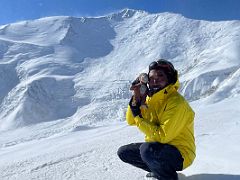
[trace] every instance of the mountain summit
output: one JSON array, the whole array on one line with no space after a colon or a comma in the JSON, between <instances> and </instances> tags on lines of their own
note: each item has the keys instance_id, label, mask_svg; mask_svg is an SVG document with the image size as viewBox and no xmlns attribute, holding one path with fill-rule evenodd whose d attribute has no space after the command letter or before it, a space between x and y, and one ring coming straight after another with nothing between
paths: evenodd
<instances>
[{"instance_id":1,"label":"mountain summit","mask_svg":"<svg viewBox=\"0 0 240 180\"><path fill-rule=\"evenodd\" d=\"M60 120L70 122L71 126L104 124L114 121L120 121L124 119L124 110L130 96L129 83L141 72L146 72L149 63L159 58L165 58L171 61L178 69L182 85L180 90L184 96L191 101L207 98L209 102L217 102L229 97L238 96L240 92L239 76L240 40L240 21L211 22L187 19L183 16L169 13L149 14L143 11L125 9L121 11L102 17L81 18L69 17L51 17L5 25L0 27L0 81L2 85L0 89L0 130L6 130L38 123Z\"/></svg>"},{"instance_id":2,"label":"mountain summit","mask_svg":"<svg viewBox=\"0 0 240 180\"><path fill-rule=\"evenodd\" d=\"M148 65L159 58L164 58L172 62L178 71L181 85L180 91L190 102L191 106L195 112L195 137L197 149L197 156L192 166L183 171L178 175L180 180L198 179L211 180L229 180L240 179L239 170L239 141L240 137L239 104L240 85L239 81L240 71L240 21L231 21L213 22L188 19L180 15L170 13L150 14L145 12L125 9L119 12L99 17L50 17L0 26L0 175L0 180L19 179L36 179L40 180L61 179L75 180L81 179L98 180L143 179L145 172L139 169L121 162L117 155L117 149L124 144L144 141L142 135L136 127L126 125L125 118L125 113L131 94L129 90L131 82L142 72L148 73Z\"/></svg>"}]
</instances>

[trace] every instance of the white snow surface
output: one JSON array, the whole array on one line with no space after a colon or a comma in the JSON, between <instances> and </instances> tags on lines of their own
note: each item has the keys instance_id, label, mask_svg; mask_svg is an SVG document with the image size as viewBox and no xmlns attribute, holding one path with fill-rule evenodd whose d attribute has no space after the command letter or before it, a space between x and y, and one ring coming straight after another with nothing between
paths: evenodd
<instances>
[{"instance_id":1,"label":"white snow surface","mask_svg":"<svg viewBox=\"0 0 240 180\"><path fill-rule=\"evenodd\" d=\"M70 17L62 16L50 17L0 26L0 175L0 179L14 179L18 180L39 179L101 180L144 179L146 172L121 162L116 153L119 147L125 144L144 141L144 136L137 128L128 126L125 120L125 112L131 93L129 89L130 82L141 72L147 72L149 63L159 58L165 58L171 61L178 70L181 84L180 92L188 99L196 114L195 123L195 133L197 149L197 156L192 166L179 173L180 180L234 180L240 179L240 146L239 142L240 136L239 104L240 100L240 21L225 21L213 22L188 19L180 15L171 13L149 14L143 11L126 9L116 13L100 17Z\"/></svg>"}]
</instances>

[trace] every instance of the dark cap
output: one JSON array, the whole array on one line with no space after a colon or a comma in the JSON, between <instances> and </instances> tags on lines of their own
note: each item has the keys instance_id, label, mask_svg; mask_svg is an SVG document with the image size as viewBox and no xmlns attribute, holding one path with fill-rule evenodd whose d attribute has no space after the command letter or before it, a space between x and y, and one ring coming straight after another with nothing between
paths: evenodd
<instances>
[{"instance_id":1,"label":"dark cap","mask_svg":"<svg viewBox=\"0 0 240 180\"><path fill-rule=\"evenodd\" d=\"M152 61L154 62L150 63L149 68L149 73L152 70L160 70L164 71L164 72L167 76L169 83L175 83L177 80L177 69L176 71L172 63L164 59L160 59L156 61Z\"/></svg>"}]
</instances>

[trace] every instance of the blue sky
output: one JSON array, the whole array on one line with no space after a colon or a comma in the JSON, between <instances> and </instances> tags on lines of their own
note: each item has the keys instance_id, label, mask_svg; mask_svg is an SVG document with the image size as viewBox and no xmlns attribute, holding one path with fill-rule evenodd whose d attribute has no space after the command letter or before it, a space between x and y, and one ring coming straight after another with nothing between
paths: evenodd
<instances>
[{"instance_id":1,"label":"blue sky","mask_svg":"<svg viewBox=\"0 0 240 180\"><path fill-rule=\"evenodd\" d=\"M38 18L49 16L63 15L80 17L78 16L96 16L103 15L120 10L124 8L139 9L144 10L151 13L170 12L178 13L192 19L199 19L215 21L224 20L240 20L240 0L0 0L0 24L5 24L23 20L37 19Z\"/></svg>"}]
</instances>

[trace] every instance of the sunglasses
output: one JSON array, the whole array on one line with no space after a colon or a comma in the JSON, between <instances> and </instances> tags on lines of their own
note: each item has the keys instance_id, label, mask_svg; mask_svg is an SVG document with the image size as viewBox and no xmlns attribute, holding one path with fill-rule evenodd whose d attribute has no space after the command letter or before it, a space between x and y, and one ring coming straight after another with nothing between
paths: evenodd
<instances>
[{"instance_id":1,"label":"sunglasses","mask_svg":"<svg viewBox=\"0 0 240 180\"><path fill-rule=\"evenodd\" d=\"M164 60L160 60L156 61L153 61L149 66L149 71L153 70L154 69L158 70L162 68L167 68L170 72L174 70L174 69L173 65L169 62L163 61Z\"/></svg>"}]
</instances>

